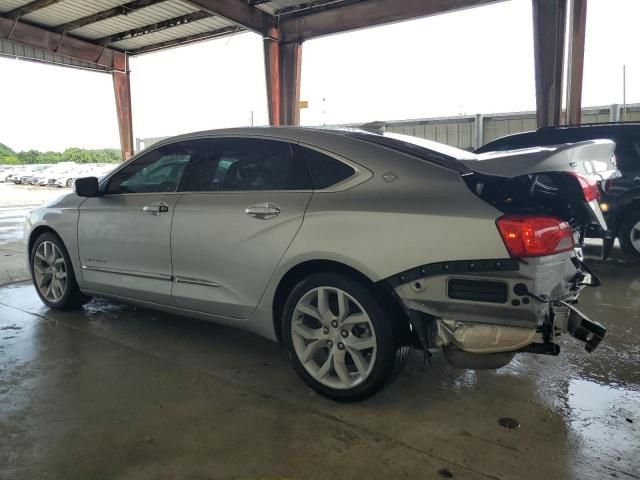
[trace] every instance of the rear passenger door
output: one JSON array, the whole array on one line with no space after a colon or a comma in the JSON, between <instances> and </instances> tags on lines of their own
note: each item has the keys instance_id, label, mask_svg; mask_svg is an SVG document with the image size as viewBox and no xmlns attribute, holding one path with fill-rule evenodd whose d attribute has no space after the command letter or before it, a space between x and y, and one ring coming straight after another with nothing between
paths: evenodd
<instances>
[{"instance_id":1,"label":"rear passenger door","mask_svg":"<svg viewBox=\"0 0 640 480\"><path fill-rule=\"evenodd\" d=\"M182 187L183 196L175 209L172 229L173 291L174 302L180 307L227 317L241 319L248 318L256 308L277 265L302 224L304 213L312 195L312 185L303 160L294 154L293 145L283 140L233 137L209 139L208 154L198 159L192 159L188 167Z\"/></svg>"}]
</instances>

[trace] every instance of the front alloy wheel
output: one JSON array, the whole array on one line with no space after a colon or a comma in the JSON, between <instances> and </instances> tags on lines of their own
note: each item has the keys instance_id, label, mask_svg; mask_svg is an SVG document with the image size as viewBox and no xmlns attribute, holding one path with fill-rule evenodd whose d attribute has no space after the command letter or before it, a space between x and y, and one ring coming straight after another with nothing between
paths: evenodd
<instances>
[{"instance_id":1,"label":"front alloy wheel","mask_svg":"<svg viewBox=\"0 0 640 480\"><path fill-rule=\"evenodd\" d=\"M67 288L67 266L64 258L61 252L55 244L51 241L42 241L35 250L33 265L34 281L40 293L44 298L53 303L57 302L65 295Z\"/></svg>"},{"instance_id":2,"label":"front alloy wheel","mask_svg":"<svg viewBox=\"0 0 640 480\"><path fill-rule=\"evenodd\" d=\"M283 315L283 326L284 340L294 367L303 380L320 394L339 401L352 401L364 399L374 394L402 369L406 363L409 347L397 345L387 313L369 285L345 275L327 272L314 274L304 279L293 288L286 302Z\"/></svg>"},{"instance_id":3,"label":"front alloy wheel","mask_svg":"<svg viewBox=\"0 0 640 480\"><path fill-rule=\"evenodd\" d=\"M79 307L90 299L80 292L76 281L72 264L66 248L58 236L49 231L40 235L34 242L31 252L31 270L33 282L40 299L49 307L57 309L67 309Z\"/></svg>"}]
</instances>

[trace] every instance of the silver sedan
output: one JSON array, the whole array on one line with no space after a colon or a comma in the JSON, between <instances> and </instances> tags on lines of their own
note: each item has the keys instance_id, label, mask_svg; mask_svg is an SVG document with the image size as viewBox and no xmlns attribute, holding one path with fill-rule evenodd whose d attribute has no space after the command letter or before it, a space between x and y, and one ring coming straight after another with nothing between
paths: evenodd
<instances>
[{"instance_id":1,"label":"silver sedan","mask_svg":"<svg viewBox=\"0 0 640 480\"><path fill-rule=\"evenodd\" d=\"M425 140L366 129L290 128L249 128L202 132L168 139L138 154L99 181L94 177L77 179L74 192L31 212L27 222L27 256L37 293L48 307L60 309L76 308L96 296L239 327L284 344L295 370L310 387L333 399L347 401L367 398L388 383L404 367L410 348L422 349L425 359L438 348L452 364L464 368L497 368L508 363L516 353L558 354L557 334L568 331L592 351L604 336L605 328L580 314L573 305L583 287L599 283L582 260L579 233L591 223L604 223L596 200L598 181L616 173L609 161L615 144L605 140L480 156Z\"/></svg>"}]
</instances>

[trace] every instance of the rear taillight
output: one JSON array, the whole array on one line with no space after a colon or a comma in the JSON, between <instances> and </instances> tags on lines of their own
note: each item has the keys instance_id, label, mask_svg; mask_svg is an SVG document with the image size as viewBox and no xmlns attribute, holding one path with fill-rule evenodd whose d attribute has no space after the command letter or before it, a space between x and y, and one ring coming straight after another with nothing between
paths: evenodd
<instances>
[{"instance_id":1,"label":"rear taillight","mask_svg":"<svg viewBox=\"0 0 640 480\"><path fill-rule=\"evenodd\" d=\"M599 199L600 197L600 193L598 187L598 183L597 179L592 176L585 176L572 172L571 175L575 177L578 181L583 192L585 200L588 202Z\"/></svg>"},{"instance_id":2,"label":"rear taillight","mask_svg":"<svg viewBox=\"0 0 640 480\"><path fill-rule=\"evenodd\" d=\"M574 249L573 231L568 223L554 217L521 215L506 215L495 221L507 249L512 257L528 257L549 255Z\"/></svg>"}]
</instances>

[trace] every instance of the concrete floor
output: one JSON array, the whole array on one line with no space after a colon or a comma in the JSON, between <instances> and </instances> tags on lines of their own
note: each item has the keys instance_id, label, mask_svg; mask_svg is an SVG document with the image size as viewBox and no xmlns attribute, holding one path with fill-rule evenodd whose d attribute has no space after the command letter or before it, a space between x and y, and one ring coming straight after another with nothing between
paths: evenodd
<instances>
[{"instance_id":1,"label":"concrete floor","mask_svg":"<svg viewBox=\"0 0 640 480\"><path fill-rule=\"evenodd\" d=\"M431 367L423 368L420 354L413 355L404 374L374 398L355 405L339 405L316 395L295 376L283 351L275 344L233 329L94 299L78 312L62 313L45 309L28 282L0 287L0 479L56 478L72 479L117 478L238 478L243 479L306 478L359 478L640 479L640 267L598 261L592 265L603 278L604 287L584 292L580 308L609 327L608 335L596 352L587 355L576 341L566 338L560 358L520 354L511 365L496 371L475 372L450 368L440 354L434 356ZM497 421L507 416L521 423L517 430L504 429Z\"/></svg>"}]
</instances>

